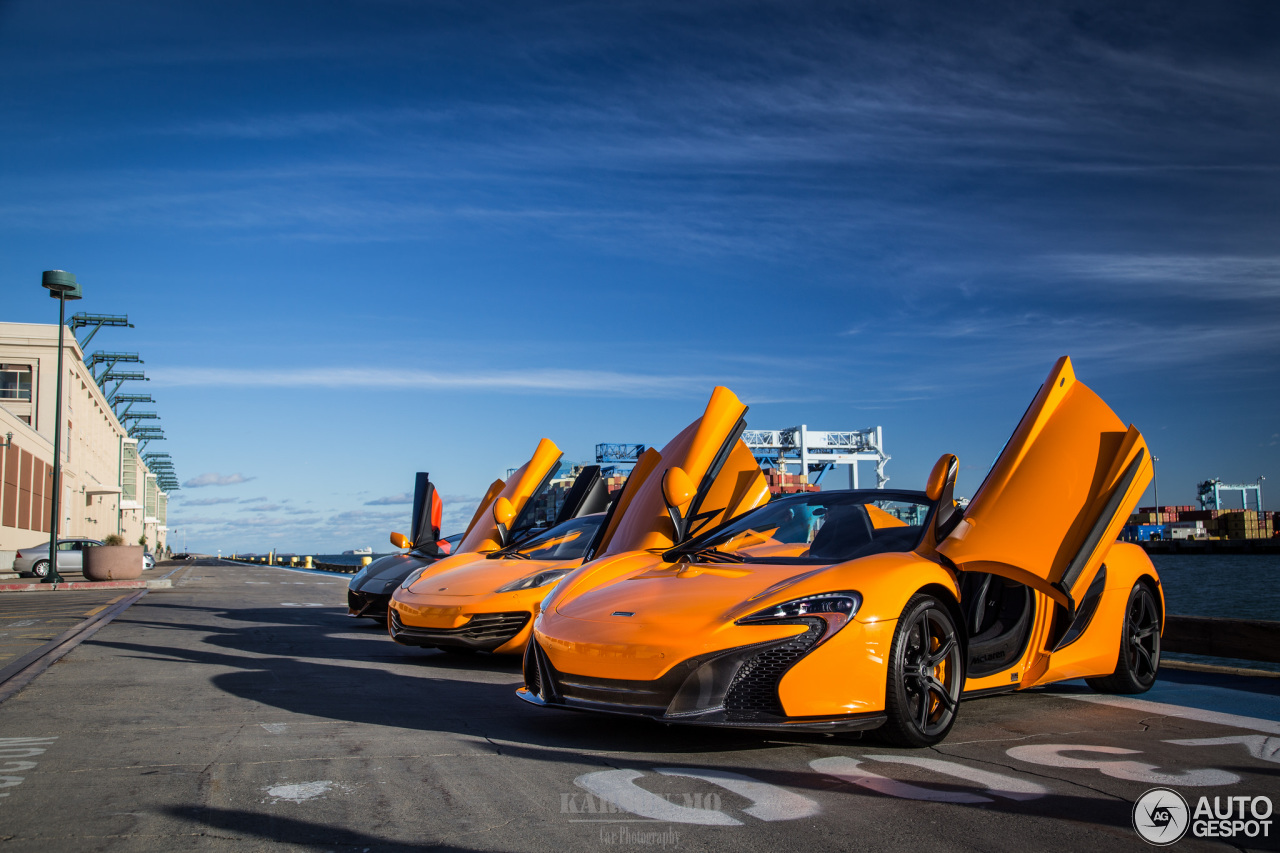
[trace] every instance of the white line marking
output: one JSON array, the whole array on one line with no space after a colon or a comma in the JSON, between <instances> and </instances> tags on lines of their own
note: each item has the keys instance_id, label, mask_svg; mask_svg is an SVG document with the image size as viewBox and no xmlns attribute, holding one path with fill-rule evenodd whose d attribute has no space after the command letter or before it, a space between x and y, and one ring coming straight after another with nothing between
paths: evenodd
<instances>
[{"instance_id":1,"label":"white line marking","mask_svg":"<svg viewBox=\"0 0 1280 853\"><path fill-rule=\"evenodd\" d=\"M1261 760L1273 763L1280 763L1280 738L1257 735L1242 735L1216 738L1184 739L1180 740L1165 740L1166 743L1189 746L1207 746L1240 744L1244 745L1251 756Z\"/></svg>"},{"instance_id":2,"label":"white line marking","mask_svg":"<svg viewBox=\"0 0 1280 853\"><path fill-rule=\"evenodd\" d=\"M810 767L819 772L885 795L906 799L934 802L965 804L988 803L993 801L985 796L956 791L943 791L922 787L886 777L861 769L859 760L843 756L818 759L810 762Z\"/></svg>"},{"instance_id":3,"label":"white line marking","mask_svg":"<svg viewBox=\"0 0 1280 853\"><path fill-rule=\"evenodd\" d=\"M276 734L281 734L287 731L287 724L281 723L264 723L259 725L269 733Z\"/></svg>"},{"instance_id":4,"label":"white line marking","mask_svg":"<svg viewBox=\"0 0 1280 853\"><path fill-rule=\"evenodd\" d=\"M1036 783L1003 774L971 767L951 761L922 757L902 755L865 755L866 759L921 767L943 775L947 775L980 785L985 789L985 793L1007 799L1023 801L1041 798L1049 793L1048 789Z\"/></svg>"},{"instance_id":5,"label":"white line marking","mask_svg":"<svg viewBox=\"0 0 1280 853\"><path fill-rule=\"evenodd\" d=\"M1175 717L1226 726L1253 730L1273 735L1280 735L1280 722L1246 716L1231 714L1125 697L1092 695L1086 694L1054 694L1063 698L1113 706L1150 714Z\"/></svg>"},{"instance_id":6,"label":"white line marking","mask_svg":"<svg viewBox=\"0 0 1280 853\"><path fill-rule=\"evenodd\" d=\"M1209 768L1167 773L1158 772L1157 766L1134 761L1087 759L1072 758L1061 754L1065 752L1081 752L1114 755L1137 755L1140 751L1117 747L1076 744L1038 744L1013 747L1005 751L1009 756L1028 763L1060 768L1077 769L1094 769L1109 777L1147 784L1192 787L1223 786L1241 781L1235 773Z\"/></svg>"},{"instance_id":7,"label":"white line marking","mask_svg":"<svg viewBox=\"0 0 1280 853\"><path fill-rule=\"evenodd\" d=\"M657 772L664 775L691 778L712 783L752 801L753 805L743 810L748 814L765 821L793 820L816 815L821 811L819 804L809 798L747 776L722 770L708 769L656 768Z\"/></svg>"},{"instance_id":8,"label":"white line marking","mask_svg":"<svg viewBox=\"0 0 1280 853\"><path fill-rule=\"evenodd\" d=\"M287 607L323 607L327 605L319 603L305 603L283 602L280 606Z\"/></svg>"},{"instance_id":9,"label":"white line marking","mask_svg":"<svg viewBox=\"0 0 1280 853\"><path fill-rule=\"evenodd\" d=\"M656 794L638 787L633 783L646 774L626 768L585 774L575 779L574 784L630 813L663 821L702 825L739 826L741 822L717 810L690 808L674 804Z\"/></svg>"}]
</instances>

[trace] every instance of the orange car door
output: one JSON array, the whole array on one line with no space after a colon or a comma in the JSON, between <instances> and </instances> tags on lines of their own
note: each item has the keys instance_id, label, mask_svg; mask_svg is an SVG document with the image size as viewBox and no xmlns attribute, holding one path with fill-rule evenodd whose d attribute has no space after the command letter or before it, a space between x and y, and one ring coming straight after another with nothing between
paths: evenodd
<instances>
[{"instance_id":1,"label":"orange car door","mask_svg":"<svg viewBox=\"0 0 1280 853\"><path fill-rule=\"evenodd\" d=\"M1100 397L1076 378L1069 357L1060 358L964 513L963 519L936 549L961 570L997 574L1037 589L1074 614L1075 606L1152 477L1152 463L1143 437L1133 425L1126 427Z\"/></svg>"},{"instance_id":2,"label":"orange car door","mask_svg":"<svg viewBox=\"0 0 1280 853\"><path fill-rule=\"evenodd\" d=\"M740 437L745 425L746 406L727 388L716 387L702 416L679 433L661 451L647 450L637 463L594 550L594 557L637 550L663 550L768 501L770 494L758 464ZM676 467L682 469L691 487L688 500L675 508L685 530L680 534L664 499L663 480Z\"/></svg>"},{"instance_id":3,"label":"orange car door","mask_svg":"<svg viewBox=\"0 0 1280 853\"><path fill-rule=\"evenodd\" d=\"M464 538L454 553L495 550L503 546L504 542L492 509L499 499L504 498L509 501L517 523L529 500L544 484L557 469L562 452L550 439L542 438L539 443L530 461L511 474L506 481L495 481L478 509Z\"/></svg>"}]
</instances>

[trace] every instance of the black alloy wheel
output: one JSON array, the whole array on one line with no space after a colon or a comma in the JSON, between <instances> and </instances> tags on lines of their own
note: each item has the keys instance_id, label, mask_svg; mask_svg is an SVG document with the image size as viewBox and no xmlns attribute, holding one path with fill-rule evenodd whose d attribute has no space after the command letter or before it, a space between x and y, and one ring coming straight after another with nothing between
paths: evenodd
<instances>
[{"instance_id":1,"label":"black alloy wheel","mask_svg":"<svg viewBox=\"0 0 1280 853\"><path fill-rule=\"evenodd\" d=\"M914 747L932 746L945 738L955 721L963 682L962 644L951 613L942 602L930 595L918 593L908 601L896 628L890 653L886 698L887 721L878 732L884 739L899 746Z\"/></svg>"},{"instance_id":2,"label":"black alloy wheel","mask_svg":"<svg viewBox=\"0 0 1280 853\"><path fill-rule=\"evenodd\" d=\"M1154 685L1158 673L1161 650L1161 620L1156 595L1147 583L1139 580L1131 591L1126 608L1116 669L1110 676L1086 679L1090 687L1099 692L1118 694L1136 694L1146 692Z\"/></svg>"}]
</instances>

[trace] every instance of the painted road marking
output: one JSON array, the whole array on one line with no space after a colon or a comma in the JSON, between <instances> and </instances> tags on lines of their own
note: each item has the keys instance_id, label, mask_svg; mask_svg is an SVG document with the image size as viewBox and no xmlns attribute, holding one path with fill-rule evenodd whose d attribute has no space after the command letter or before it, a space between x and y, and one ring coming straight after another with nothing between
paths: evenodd
<instances>
[{"instance_id":1,"label":"painted road marking","mask_svg":"<svg viewBox=\"0 0 1280 853\"><path fill-rule=\"evenodd\" d=\"M1241 777L1227 771L1205 768L1168 773L1160 772L1156 766L1134 761L1071 758L1061 753L1068 752L1081 752L1114 755L1137 755L1141 751L1118 747L1074 744L1039 744L1013 747L1007 750L1006 754L1018 760L1043 766L1073 769L1094 769L1109 777L1153 785L1196 787L1221 786L1239 782Z\"/></svg>"},{"instance_id":2,"label":"painted road marking","mask_svg":"<svg viewBox=\"0 0 1280 853\"><path fill-rule=\"evenodd\" d=\"M817 759L810 762L810 767L819 772L879 793L898 798L932 802L964 804L991 803L991 799L985 796L957 791L938 790L919 786L882 776L862 768L858 759L842 756Z\"/></svg>"},{"instance_id":3,"label":"painted road marking","mask_svg":"<svg viewBox=\"0 0 1280 853\"><path fill-rule=\"evenodd\" d=\"M741 826L741 822L718 810L686 807L673 803L658 795L636 786L634 782L646 775L640 771L625 769L616 769L585 774L575 779L574 784L632 814L660 821L702 825L725 826Z\"/></svg>"},{"instance_id":4,"label":"painted road marking","mask_svg":"<svg viewBox=\"0 0 1280 853\"><path fill-rule=\"evenodd\" d=\"M273 786L265 789L266 793L277 802L284 801L299 803L319 797L335 789L335 783L328 780L321 780L312 782Z\"/></svg>"},{"instance_id":5,"label":"painted road marking","mask_svg":"<svg viewBox=\"0 0 1280 853\"><path fill-rule=\"evenodd\" d=\"M264 723L259 725L269 733L276 734L281 734L287 731L287 724L281 723Z\"/></svg>"},{"instance_id":6,"label":"painted road marking","mask_svg":"<svg viewBox=\"0 0 1280 853\"><path fill-rule=\"evenodd\" d=\"M1170 740L1164 742L1173 744L1188 746L1206 746L1243 744L1251 756L1258 759L1274 763L1280 763L1280 737L1268 737L1260 735L1243 735L1214 738L1209 738Z\"/></svg>"},{"instance_id":7,"label":"painted road marking","mask_svg":"<svg viewBox=\"0 0 1280 853\"><path fill-rule=\"evenodd\" d=\"M1054 694L1065 698L1122 708L1147 714L1173 717L1256 731L1271 735L1280 735L1280 722L1258 718L1125 697L1082 694L1065 694Z\"/></svg>"},{"instance_id":8,"label":"painted road marking","mask_svg":"<svg viewBox=\"0 0 1280 853\"><path fill-rule=\"evenodd\" d=\"M809 798L770 784L764 783L747 776L731 772L711 769L656 768L656 772L665 775L696 779L714 784L752 801L753 805L743 811L763 821L794 820L818 814L821 810L819 804Z\"/></svg>"},{"instance_id":9,"label":"painted road marking","mask_svg":"<svg viewBox=\"0 0 1280 853\"><path fill-rule=\"evenodd\" d=\"M305 603L283 602L280 606L289 607L324 607L329 606L321 603Z\"/></svg>"},{"instance_id":10,"label":"painted road marking","mask_svg":"<svg viewBox=\"0 0 1280 853\"><path fill-rule=\"evenodd\" d=\"M658 821L714 826L739 826L744 824L720 809L721 800L718 795L682 795L686 805L678 804L665 797L639 787L635 782L646 775L642 771L618 769L584 774L573 781L575 785L627 812ZM744 809L745 813L767 822L800 819L818 814L822 810L818 803L809 798L739 773L705 768L657 768L656 772L665 776L687 778L710 783L751 801L752 805Z\"/></svg>"},{"instance_id":11,"label":"painted road marking","mask_svg":"<svg viewBox=\"0 0 1280 853\"><path fill-rule=\"evenodd\" d=\"M43 754L57 740L57 736L38 738L26 738L18 737L0 738L0 789L16 787L24 782L26 777L12 774L25 772L33 769L37 766L37 762L26 760ZM0 798L9 797L10 791L0 791Z\"/></svg>"},{"instance_id":12,"label":"painted road marking","mask_svg":"<svg viewBox=\"0 0 1280 853\"><path fill-rule=\"evenodd\" d=\"M1022 801L1037 799L1050 793L1048 789L1036 783L1005 774L975 768L951 761L910 755L865 755L866 759L883 762L915 766L982 786L987 794L1001 798Z\"/></svg>"}]
</instances>

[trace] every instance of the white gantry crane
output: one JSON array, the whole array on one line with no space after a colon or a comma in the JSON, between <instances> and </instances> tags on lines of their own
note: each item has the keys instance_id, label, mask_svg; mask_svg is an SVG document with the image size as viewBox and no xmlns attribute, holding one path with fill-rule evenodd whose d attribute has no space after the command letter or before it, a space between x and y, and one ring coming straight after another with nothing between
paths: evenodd
<instances>
[{"instance_id":1,"label":"white gantry crane","mask_svg":"<svg viewBox=\"0 0 1280 853\"><path fill-rule=\"evenodd\" d=\"M858 461L875 462L876 488L883 488L889 479L884 472L885 464L892 458L884 452L881 426L851 431L823 431L809 430L806 425L778 430L745 430L742 436L743 441L761 463L785 472L787 464L794 463L800 465L800 473L808 475L808 482L817 483L826 472L837 465L849 465L849 488L859 488Z\"/></svg>"}]
</instances>

